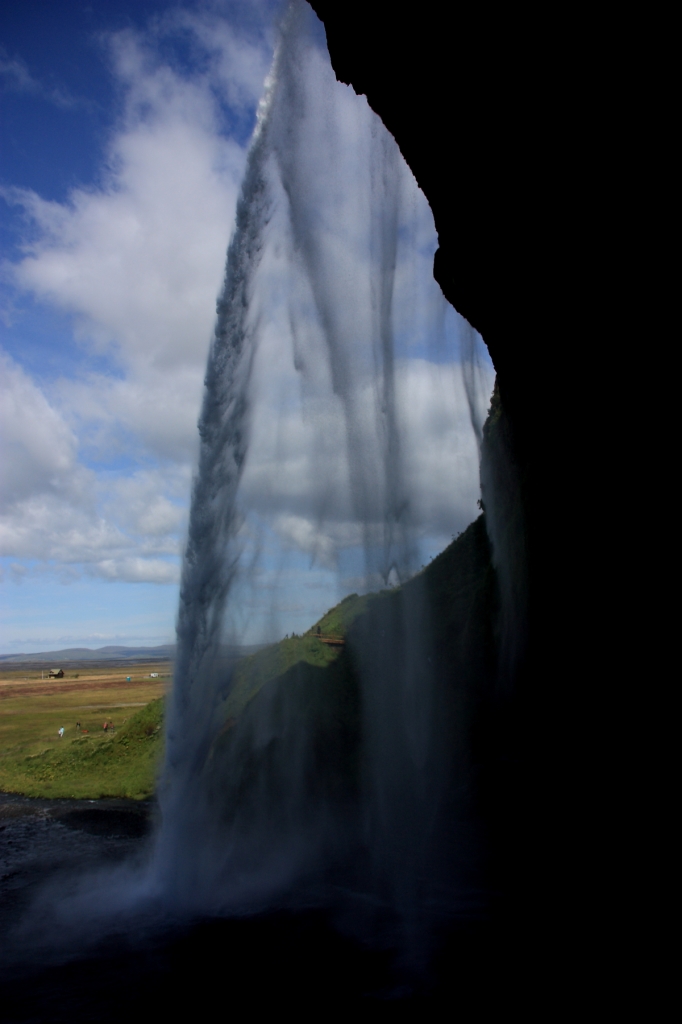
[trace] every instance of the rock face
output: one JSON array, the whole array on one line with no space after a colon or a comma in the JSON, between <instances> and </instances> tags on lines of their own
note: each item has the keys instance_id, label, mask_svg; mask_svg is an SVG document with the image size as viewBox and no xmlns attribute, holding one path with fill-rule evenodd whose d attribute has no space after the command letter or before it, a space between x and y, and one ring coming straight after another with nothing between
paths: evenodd
<instances>
[{"instance_id":1,"label":"rock face","mask_svg":"<svg viewBox=\"0 0 682 1024\"><path fill-rule=\"evenodd\" d=\"M596 811L605 737L589 728L613 697L614 644L604 645L604 595L618 603L611 559L585 508L591 496L610 484L597 438L608 418L607 367L618 362L612 315L618 289L603 268L618 240L616 203L609 189L627 148L623 101L607 110L605 24L558 12L539 18L529 9L424 2L400 16L374 0L310 0L325 29L336 76L364 94L394 136L432 207L440 241L433 272L448 300L483 334L497 370L499 408L505 415L496 465L483 466L484 501L497 507L499 539L511 544L508 702L487 742L500 755L489 762L492 833L508 873L505 890L520 918L551 930L555 921L592 914L605 902L598 849L605 839L605 817ZM609 74L626 89L625 72L609 46Z\"/></svg>"},{"instance_id":2,"label":"rock face","mask_svg":"<svg viewBox=\"0 0 682 1024\"><path fill-rule=\"evenodd\" d=\"M274 875L285 850L300 882L310 872L336 879L324 899L351 909L338 893L351 886L356 916L358 899L382 907L397 944L427 957L434 929L449 927L472 899L486 909L499 880L473 851L486 845L487 831L479 829L491 799L489 766L500 757L489 741L504 701L498 685L501 626L499 591L484 519L483 515L405 585L361 597L353 594L323 617L321 625L333 622L341 642L332 649L319 638L315 626L303 636L287 639L239 663L224 709L225 724L213 744L204 768L212 808L212 827L223 832L215 847L230 866L220 876ZM371 914L357 925L366 942L377 937ZM419 930L409 937L401 935L410 920L420 920Z\"/></svg>"}]
</instances>

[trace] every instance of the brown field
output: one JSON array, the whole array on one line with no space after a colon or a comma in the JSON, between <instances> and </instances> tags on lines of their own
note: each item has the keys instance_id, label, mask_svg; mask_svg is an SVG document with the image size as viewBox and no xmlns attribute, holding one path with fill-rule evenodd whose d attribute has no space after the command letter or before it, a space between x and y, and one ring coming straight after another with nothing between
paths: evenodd
<instances>
[{"instance_id":1,"label":"brown field","mask_svg":"<svg viewBox=\"0 0 682 1024\"><path fill-rule=\"evenodd\" d=\"M168 677L173 669L169 661L154 663L148 662L112 666L111 664L97 665L86 663L81 666L64 668L64 677L59 680L48 680L48 670L42 670L34 666L24 667L20 666L0 667L0 688L7 684L20 683L41 683L58 686L77 681L81 683L99 681L125 681L126 676L131 676L133 680L141 680L149 677L150 673L157 672L161 675Z\"/></svg>"},{"instance_id":2,"label":"brown field","mask_svg":"<svg viewBox=\"0 0 682 1024\"><path fill-rule=\"evenodd\" d=\"M165 694L170 686L172 668L169 662L157 663L129 664L125 668L89 665L65 671L64 679L57 680L41 679L41 670L16 667L0 670L0 758L32 755L77 737L76 721L93 738L107 738L102 726L105 720L117 727L142 707ZM59 739L58 728L65 728L64 739ZM159 672L159 679L150 679L150 672Z\"/></svg>"},{"instance_id":3,"label":"brown field","mask_svg":"<svg viewBox=\"0 0 682 1024\"><path fill-rule=\"evenodd\" d=\"M113 687L132 688L142 685L160 685L170 680L172 668L169 662L156 664L132 665L124 669L107 667L97 668L87 667L81 670L65 671L63 679L47 679L47 672L31 671L12 669L0 670L0 701L7 697L16 695L61 694L96 688L109 690ZM159 679L150 679L151 672L159 673ZM131 681L127 682L127 676L131 676Z\"/></svg>"}]
</instances>

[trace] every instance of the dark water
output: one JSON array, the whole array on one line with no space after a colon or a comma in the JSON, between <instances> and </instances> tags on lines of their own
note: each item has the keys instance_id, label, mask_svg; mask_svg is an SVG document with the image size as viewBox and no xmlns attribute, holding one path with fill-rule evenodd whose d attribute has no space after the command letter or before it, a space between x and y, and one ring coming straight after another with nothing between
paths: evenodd
<instances>
[{"instance_id":1,"label":"dark water","mask_svg":"<svg viewBox=\"0 0 682 1024\"><path fill-rule=\"evenodd\" d=\"M143 916L86 947L47 953L34 947L35 921L52 898L67 894L75 876L144 858L157 811L154 804L123 801L35 800L3 794L0 801L0 1021L61 1021L141 1019L159 1012L223 1015L238 1007L330 1009L341 1006L391 1007L405 1013L432 1005L485 1008L500 995L500 978L487 977L490 964L499 960L500 941L490 920L473 913L445 926L436 943L431 970L417 979L400 966L399 952L388 945L371 948L354 938L332 911L296 904L245 917L145 921ZM33 929L28 939L20 926L29 918Z\"/></svg>"},{"instance_id":2,"label":"dark water","mask_svg":"<svg viewBox=\"0 0 682 1024\"><path fill-rule=\"evenodd\" d=\"M98 801L34 799L3 793L0 797L0 937L6 957L7 945L11 943L11 930L38 890L48 883L58 886L60 876L73 874L75 864L81 872L103 863L121 861L143 846L152 826L154 807L151 803L119 800L102 800Z\"/></svg>"}]
</instances>

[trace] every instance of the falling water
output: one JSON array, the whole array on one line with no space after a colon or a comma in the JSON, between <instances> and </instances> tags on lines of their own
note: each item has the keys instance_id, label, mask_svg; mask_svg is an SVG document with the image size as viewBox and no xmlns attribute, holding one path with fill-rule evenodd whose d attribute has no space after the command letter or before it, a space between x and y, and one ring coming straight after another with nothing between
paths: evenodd
<instances>
[{"instance_id":1,"label":"falling water","mask_svg":"<svg viewBox=\"0 0 682 1024\"><path fill-rule=\"evenodd\" d=\"M370 918L392 913L414 935L436 907L453 903L458 709L446 693L419 569L477 516L478 449L493 378L482 341L447 305L430 275L435 238L431 213L393 139L362 97L335 80L319 23L307 5L295 0L286 14L251 144L208 362L200 424L200 449L181 584L175 680L168 711L166 763L160 790L162 821L152 870L167 902L203 914L270 905L305 892L305 898L363 907ZM225 716L235 672L230 653L236 643L263 644L308 628L345 594L383 589L396 597L372 606L349 638L338 668L315 686L295 672L287 684L264 689L235 722Z\"/></svg>"}]
</instances>

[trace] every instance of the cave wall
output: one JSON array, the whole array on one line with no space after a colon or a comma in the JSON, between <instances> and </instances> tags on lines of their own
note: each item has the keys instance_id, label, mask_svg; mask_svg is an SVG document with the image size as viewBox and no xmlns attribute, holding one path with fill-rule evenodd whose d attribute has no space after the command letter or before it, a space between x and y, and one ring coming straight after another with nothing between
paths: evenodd
<instances>
[{"instance_id":1,"label":"cave wall","mask_svg":"<svg viewBox=\"0 0 682 1024\"><path fill-rule=\"evenodd\" d=\"M545 925L595 909L593 884L600 871L597 852L600 815L594 797L599 756L590 725L609 679L609 655L603 629L603 603L611 585L603 533L594 529L592 502L603 488L604 462L597 439L609 405L603 386L619 347L607 309L604 259L613 249L613 151L621 125L612 90L619 84L604 82L604 45L618 45L606 15L556 7L550 12L496 5L446 5L429 0L403 9L371 0L310 0L325 27L332 63L338 78L362 94L391 131L433 210L439 241L433 273L448 300L483 336L494 361L507 442L506 458L514 467L513 519L523 522L527 577L526 645L495 742L503 749L495 836L509 868L508 893L512 906Z\"/></svg>"}]
</instances>

